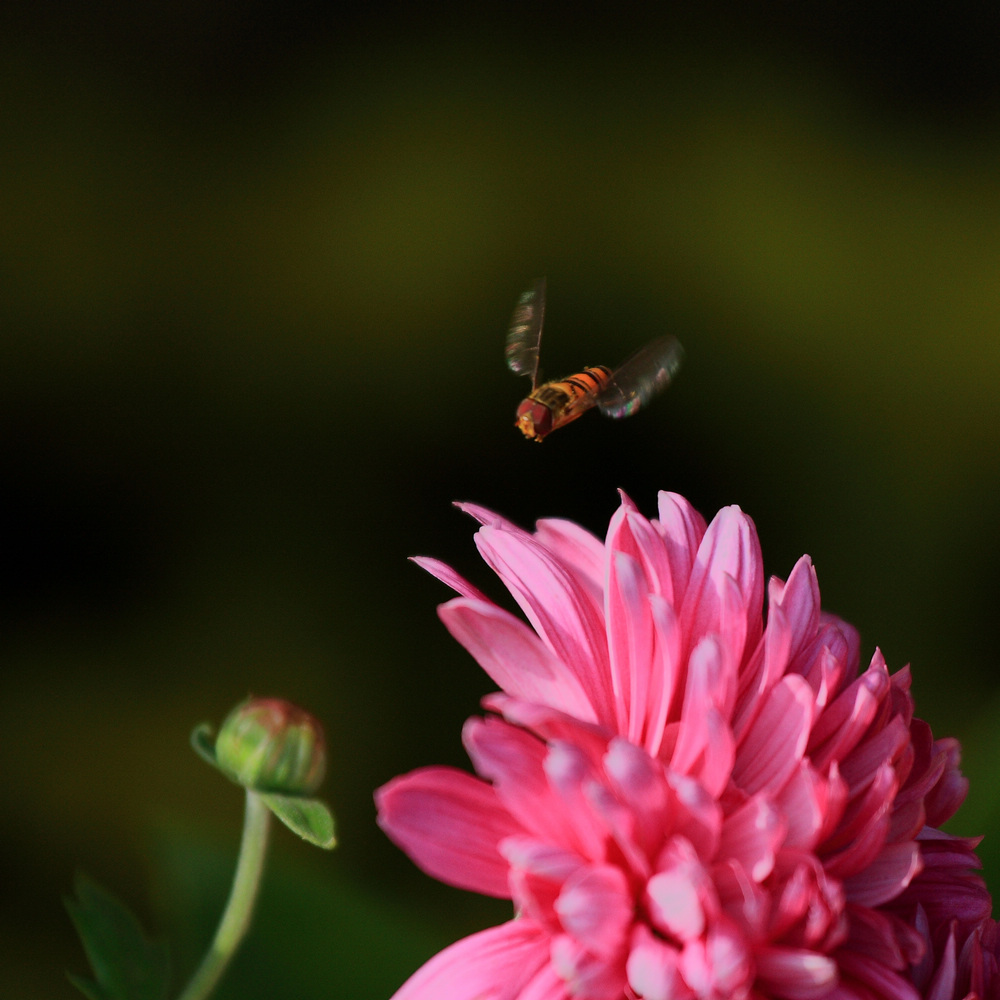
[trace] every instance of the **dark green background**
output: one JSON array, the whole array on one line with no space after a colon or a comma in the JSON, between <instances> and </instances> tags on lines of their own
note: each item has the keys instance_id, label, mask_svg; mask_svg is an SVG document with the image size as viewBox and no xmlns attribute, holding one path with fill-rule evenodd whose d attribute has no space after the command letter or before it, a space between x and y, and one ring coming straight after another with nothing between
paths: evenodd
<instances>
[{"instance_id":1,"label":"dark green background","mask_svg":"<svg viewBox=\"0 0 1000 1000\"><path fill-rule=\"evenodd\" d=\"M435 761L463 764L459 728L490 684L434 617L448 591L405 561L408 554L438 555L499 595L472 544L473 524L448 503L475 499L528 525L541 515L569 516L602 533L622 487L650 514L659 488L684 492L706 513L735 501L756 519L768 572L785 576L802 551L814 556L826 605L860 626L865 658L880 644L893 670L912 662L918 710L941 735L959 735L974 786L954 830L988 835L982 851L994 886L1000 823L995 787L1000 448L1000 27L994 5L943 7L936 19L892 5L665 4L654 17L603 5L368 5L348 14L321 5L196 3L7 5L0 16L0 655L3 667L0 973L5 997L72 997L62 971L85 966L60 902L79 866L115 890L176 945L179 982L191 969L221 904L238 837L241 798L187 748L192 725L220 717L247 692L285 696L316 712L328 729L331 774L323 790L338 812L342 847L324 855L278 831L258 923L221 997L384 997L434 949L509 912L424 878L375 828L371 790L396 773ZM654 335L676 333L688 352L678 383L646 412L619 424L591 415L537 447L510 426L526 385L503 368L502 338L516 295L541 273L550 282L544 364L556 376L588 363L613 364Z\"/></svg>"}]
</instances>

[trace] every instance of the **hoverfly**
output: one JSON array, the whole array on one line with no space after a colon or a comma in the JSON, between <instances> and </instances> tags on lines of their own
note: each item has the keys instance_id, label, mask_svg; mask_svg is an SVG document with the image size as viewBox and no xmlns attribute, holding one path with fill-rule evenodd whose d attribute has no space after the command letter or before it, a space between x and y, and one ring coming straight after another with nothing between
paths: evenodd
<instances>
[{"instance_id":1,"label":"hoverfly","mask_svg":"<svg viewBox=\"0 0 1000 1000\"><path fill-rule=\"evenodd\" d=\"M533 389L517 408L515 426L528 438L540 442L550 433L576 419L595 405L604 415L614 418L630 416L667 386L680 365L683 349L675 337L667 336L652 341L613 370L603 366L588 367L563 379L539 384L539 350L544 318L546 283L544 277L520 296L512 317L507 337L505 352L508 366L517 374L531 375Z\"/></svg>"}]
</instances>

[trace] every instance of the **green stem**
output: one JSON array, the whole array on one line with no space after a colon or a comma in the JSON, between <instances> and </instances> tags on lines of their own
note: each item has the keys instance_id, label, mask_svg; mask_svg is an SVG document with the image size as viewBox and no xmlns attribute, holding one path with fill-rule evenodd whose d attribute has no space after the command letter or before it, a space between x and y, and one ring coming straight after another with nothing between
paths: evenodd
<instances>
[{"instance_id":1,"label":"green stem","mask_svg":"<svg viewBox=\"0 0 1000 1000\"><path fill-rule=\"evenodd\" d=\"M211 947L196 972L178 1000L204 1000L213 990L235 953L236 949L248 930L263 869L269 830L270 812L259 795L247 789L245 816L239 857L230 896Z\"/></svg>"}]
</instances>

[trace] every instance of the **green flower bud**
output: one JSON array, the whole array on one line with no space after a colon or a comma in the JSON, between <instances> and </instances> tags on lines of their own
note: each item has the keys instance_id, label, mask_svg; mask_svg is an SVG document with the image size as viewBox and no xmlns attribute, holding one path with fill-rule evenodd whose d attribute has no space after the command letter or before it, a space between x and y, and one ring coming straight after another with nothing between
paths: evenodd
<instances>
[{"instance_id":1,"label":"green flower bud","mask_svg":"<svg viewBox=\"0 0 1000 1000\"><path fill-rule=\"evenodd\" d=\"M281 699L265 698L252 698L236 707L223 723L215 743L215 755L218 766L236 782L255 791L288 795L311 795L321 783L325 770L325 742L322 729L318 721L303 710Z\"/></svg>"}]
</instances>

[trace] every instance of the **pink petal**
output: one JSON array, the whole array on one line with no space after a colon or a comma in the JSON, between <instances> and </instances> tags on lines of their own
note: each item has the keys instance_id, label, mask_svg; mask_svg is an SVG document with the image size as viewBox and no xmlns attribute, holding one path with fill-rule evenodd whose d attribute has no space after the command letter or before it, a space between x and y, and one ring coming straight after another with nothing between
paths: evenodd
<instances>
[{"instance_id":1,"label":"pink petal","mask_svg":"<svg viewBox=\"0 0 1000 1000\"><path fill-rule=\"evenodd\" d=\"M706 910L716 904L706 873L693 849L680 837L672 842L661 863L660 869L648 882L646 888L646 906L651 922L669 937L682 942L694 940L703 933L706 922Z\"/></svg>"},{"instance_id":2,"label":"pink petal","mask_svg":"<svg viewBox=\"0 0 1000 1000\"><path fill-rule=\"evenodd\" d=\"M605 614L612 686L615 699L617 731L636 744L642 741L643 727L648 711L650 668L653 657L653 630L651 613L647 599L648 585L637 560L621 552L612 554L605 594Z\"/></svg>"},{"instance_id":3,"label":"pink petal","mask_svg":"<svg viewBox=\"0 0 1000 1000\"><path fill-rule=\"evenodd\" d=\"M676 593L666 547L661 532L641 514L636 505L621 490L622 505L612 518L609 527L606 544L609 553L622 553L633 558L641 565L648 591L672 602L680 597Z\"/></svg>"},{"instance_id":4,"label":"pink petal","mask_svg":"<svg viewBox=\"0 0 1000 1000\"><path fill-rule=\"evenodd\" d=\"M761 641L740 672L736 704L733 715L732 727L738 741L742 739L747 728L759 713L765 692L771 689L786 672L792 640L791 629L781 608L772 605L769 611L767 626Z\"/></svg>"},{"instance_id":5,"label":"pink petal","mask_svg":"<svg viewBox=\"0 0 1000 1000\"><path fill-rule=\"evenodd\" d=\"M518 533L527 536L527 532L511 521L490 509L474 503L456 501L453 506L474 518L482 525L490 525L502 527L506 530Z\"/></svg>"},{"instance_id":6,"label":"pink petal","mask_svg":"<svg viewBox=\"0 0 1000 1000\"><path fill-rule=\"evenodd\" d=\"M849 900L856 904L874 907L892 900L902 892L920 871L922 866L919 849L913 841L884 847L875 860L860 873L844 880L844 886Z\"/></svg>"},{"instance_id":7,"label":"pink petal","mask_svg":"<svg viewBox=\"0 0 1000 1000\"><path fill-rule=\"evenodd\" d=\"M571 875L584 866L584 862L576 853L533 838L522 836L515 836L505 839L499 848L512 867L525 871L561 886Z\"/></svg>"},{"instance_id":8,"label":"pink petal","mask_svg":"<svg viewBox=\"0 0 1000 1000\"><path fill-rule=\"evenodd\" d=\"M738 747L732 778L741 789L750 794L766 789L776 792L782 788L800 762L808 741L813 715L813 692L805 680L797 675L787 675L770 690L759 714Z\"/></svg>"},{"instance_id":9,"label":"pink petal","mask_svg":"<svg viewBox=\"0 0 1000 1000\"><path fill-rule=\"evenodd\" d=\"M913 948L912 954L904 954L899 933L899 922L883 912L863 905L847 904L850 923L850 935L847 946L852 951L861 953L875 959L891 968L902 968L904 964L910 964L928 957L928 950L916 930L911 931L913 940L903 940Z\"/></svg>"},{"instance_id":10,"label":"pink petal","mask_svg":"<svg viewBox=\"0 0 1000 1000\"><path fill-rule=\"evenodd\" d=\"M698 550L680 615L682 626L695 639L705 635L732 631L733 623L727 620L733 612L727 592L729 588L728 580L734 581L741 601L742 631L750 645L754 646L761 632L761 616L763 601L762 559L755 529L751 520L736 506L721 510L709 526ZM743 648L731 650L737 663L743 658Z\"/></svg>"},{"instance_id":11,"label":"pink petal","mask_svg":"<svg viewBox=\"0 0 1000 1000\"><path fill-rule=\"evenodd\" d=\"M676 948L668 945L651 934L645 926L637 925L627 964L628 982L635 994L646 1000L672 1000L691 995L684 985L678 969L679 954Z\"/></svg>"},{"instance_id":12,"label":"pink petal","mask_svg":"<svg viewBox=\"0 0 1000 1000\"><path fill-rule=\"evenodd\" d=\"M784 865L795 864L791 870L784 873L785 881L777 898L772 897L769 933L771 940L792 940L801 946L825 952L844 938L846 928L844 891L838 880L828 877L815 857L811 854L791 855L783 854L781 858Z\"/></svg>"},{"instance_id":13,"label":"pink petal","mask_svg":"<svg viewBox=\"0 0 1000 1000\"><path fill-rule=\"evenodd\" d=\"M609 819L614 820L621 811L620 805L616 808L614 817L609 817L603 808L605 802L595 802L595 796L600 788L593 760L578 747L566 742L550 743L544 764L545 773L554 792L549 806L563 814L567 824L567 836L573 838L563 841L574 846L585 857L595 860L603 856L609 831Z\"/></svg>"},{"instance_id":14,"label":"pink petal","mask_svg":"<svg viewBox=\"0 0 1000 1000\"><path fill-rule=\"evenodd\" d=\"M559 974L551 961L537 972L517 996L517 1000L571 1000L571 995L568 984Z\"/></svg>"},{"instance_id":15,"label":"pink petal","mask_svg":"<svg viewBox=\"0 0 1000 1000\"><path fill-rule=\"evenodd\" d=\"M928 796L926 804L928 823L933 826L938 827L953 816L965 799L969 785L968 779L962 776L959 770L961 751L959 743L955 739L948 738L937 741L934 745L935 755L944 757L944 768L942 777Z\"/></svg>"},{"instance_id":16,"label":"pink petal","mask_svg":"<svg viewBox=\"0 0 1000 1000\"><path fill-rule=\"evenodd\" d=\"M836 831L822 846L827 871L842 879L860 873L875 857L887 840L893 799L897 788L895 773L890 764L884 764L864 794L853 799Z\"/></svg>"},{"instance_id":17,"label":"pink petal","mask_svg":"<svg viewBox=\"0 0 1000 1000\"><path fill-rule=\"evenodd\" d=\"M790 672L804 672L805 663L801 662L793 666L793 662L804 646L810 646L815 636L820 614L818 585L815 572L808 557L803 555L795 565L787 583L773 577L768 584L769 608L763 648L756 651L761 660L752 662L741 674L740 703L732 726L739 737L754 716L761 696L778 682L783 675Z\"/></svg>"},{"instance_id":18,"label":"pink petal","mask_svg":"<svg viewBox=\"0 0 1000 1000\"><path fill-rule=\"evenodd\" d=\"M463 727L463 743L479 774L491 781L497 798L519 825L517 832L525 832L559 845L579 847L580 841L576 826L579 817L565 808L553 791L546 773L546 764L551 753L544 743L530 733L494 718L470 718Z\"/></svg>"},{"instance_id":19,"label":"pink petal","mask_svg":"<svg viewBox=\"0 0 1000 1000\"><path fill-rule=\"evenodd\" d=\"M563 883L586 864L577 853L531 838L514 836L503 841L499 848L511 866L510 883L517 912L555 931L560 926L555 914L555 907Z\"/></svg>"},{"instance_id":20,"label":"pink petal","mask_svg":"<svg viewBox=\"0 0 1000 1000\"><path fill-rule=\"evenodd\" d=\"M918 803L922 806L925 799L942 776L946 763L946 757L935 752L933 736L929 725L921 719L912 719L908 727L908 750L912 757L912 765L909 773L903 781L897 800L897 806L909 803ZM894 717L905 723L905 718L902 713Z\"/></svg>"},{"instance_id":21,"label":"pink petal","mask_svg":"<svg viewBox=\"0 0 1000 1000\"><path fill-rule=\"evenodd\" d=\"M601 603L605 573L605 546L601 540L580 526L568 520L549 518L537 520L535 538L572 571L591 591L597 604Z\"/></svg>"},{"instance_id":22,"label":"pink petal","mask_svg":"<svg viewBox=\"0 0 1000 1000\"><path fill-rule=\"evenodd\" d=\"M532 732L546 741L565 740L575 742L593 752L596 759L602 752L613 732L603 725L586 722L550 706L516 699L502 692L494 692L483 697L480 701L486 710L502 716L504 720L518 727Z\"/></svg>"},{"instance_id":23,"label":"pink petal","mask_svg":"<svg viewBox=\"0 0 1000 1000\"><path fill-rule=\"evenodd\" d=\"M897 716L890 720L867 739L861 741L853 751L841 760L840 765L842 775L852 790L866 787L874 778L879 769L887 762L897 762L909 739L909 727L901 717Z\"/></svg>"},{"instance_id":24,"label":"pink petal","mask_svg":"<svg viewBox=\"0 0 1000 1000\"><path fill-rule=\"evenodd\" d=\"M439 615L450 632L476 660L485 671L503 690L516 697L552 706L586 721L596 721L595 713L575 674L553 654L531 629L508 612L489 602L457 597L438 608Z\"/></svg>"},{"instance_id":25,"label":"pink petal","mask_svg":"<svg viewBox=\"0 0 1000 1000\"><path fill-rule=\"evenodd\" d=\"M763 948L756 952L758 983L778 996L792 1000L815 1000L826 995L837 982L837 963L831 958L808 950L773 948Z\"/></svg>"},{"instance_id":26,"label":"pink petal","mask_svg":"<svg viewBox=\"0 0 1000 1000\"><path fill-rule=\"evenodd\" d=\"M979 924L990 914L992 906L990 895L981 876L976 872L982 865L974 850L979 840L952 837L939 831L926 830L918 837L924 869L894 904L904 906L915 900L919 902L934 922L939 925L954 919L967 928Z\"/></svg>"},{"instance_id":27,"label":"pink petal","mask_svg":"<svg viewBox=\"0 0 1000 1000\"><path fill-rule=\"evenodd\" d=\"M615 861L623 870L628 872L630 878L644 880L650 873L649 855L644 846L658 847L662 842L662 832L657 845L643 845L639 829L643 819L637 816L606 784L593 781L584 786L587 800L593 812L595 829L606 831L610 841L590 856L601 860L618 852L622 855Z\"/></svg>"},{"instance_id":28,"label":"pink petal","mask_svg":"<svg viewBox=\"0 0 1000 1000\"><path fill-rule=\"evenodd\" d=\"M622 1000L625 983L624 962L612 963L590 952L570 936L565 934L556 937L553 941L551 956L554 968L565 982L568 995L577 1000Z\"/></svg>"},{"instance_id":29,"label":"pink petal","mask_svg":"<svg viewBox=\"0 0 1000 1000\"><path fill-rule=\"evenodd\" d=\"M518 919L473 935L457 942L435 956L424 965L395 993L393 1000L523 1000L525 987L549 965L549 935L531 921ZM552 1000L559 994L549 994Z\"/></svg>"},{"instance_id":30,"label":"pink petal","mask_svg":"<svg viewBox=\"0 0 1000 1000\"><path fill-rule=\"evenodd\" d=\"M725 720L719 712L710 708L705 713L705 725L706 740L703 757L693 773L711 795L720 796L730 781L736 753L731 731Z\"/></svg>"},{"instance_id":31,"label":"pink petal","mask_svg":"<svg viewBox=\"0 0 1000 1000\"><path fill-rule=\"evenodd\" d=\"M829 779L818 774L807 760L801 760L774 800L788 824L784 841L785 846L813 850L819 841L827 813L831 803Z\"/></svg>"},{"instance_id":32,"label":"pink petal","mask_svg":"<svg viewBox=\"0 0 1000 1000\"><path fill-rule=\"evenodd\" d=\"M953 1000L955 993L957 966L954 935L952 932L948 937L942 957L930 988L924 992L925 1000Z\"/></svg>"},{"instance_id":33,"label":"pink petal","mask_svg":"<svg viewBox=\"0 0 1000 1000\"><path fill-rule=\"evenodd\" d=\"M658 521L655 526L663 537L670 566L675 601L686 591L695 557L706 531L706 522L687 500L678 494L663 491L658 495Z\"/></svg>"},{"instance_id":34,"label":"pink petal","mask_svg":"<svg viewBox=\"0 0 1000 1000\"><path fill-rule=\"evenodd\" d=\"M624 874L618 866L604 864L590 866L581 869L566 881L554 907L565 930L587 950L602 959L609 960L623 947L626 933L631 923L633 908L629 887Z\"/></svg>"},{"instance_id":35,"label":"pink petal","mask_svg":"<svg viewBox=\"0 0 1000 1000\"><path fill-rule=\"evenodd\" d=\"M727 654L726 660L727 674L733 677L734 683L730 685L730 697L726 704L719 707L727 718L731 718L738 687L738 669L746 654L753 651L747 648L748 630L752 628L754 645L758 642L761 632L759 617L757 621L748 620L745 597L737 581L726 573L718 579L720 601L717 633Z\"/></svg>"},{"instance_id":36,"label":"pink petal","mask_svg":"<svg viewBox=\"0 0 1000 1000\"><path fill-rule=\"evenodd\" d=\"M881 656L877 652L869 669L848 686L820 715L813 727L808 750L815 766L822 771L832 760L842 760L857 743L867 730L879 705L889 689L889 675Z\"/></svg>"},{"instance_id":37,"label":"pink petal","mask_svg":"<svg viewBox=\"0 0 1000 1000\"><path fill-rule=\"evenodd\" d=\"M448 884L500 898L510 898L507 878L508 864L499 852L499 842L523 829L500 805L493 789L480 779L452 768L429 767L395 778L377 790L378 823L390 838L407 853L422 870Z\"/></svg>"},{"instance_id":38,"label":"pink petal","mask_svg":"<svg viewBox=\"0 0 1000 1000\"><path fill-rule=\"evenodd\" d=\"M601 719L613 724L615 717L609 679L607 647L602 610L594 601L588 590L549 551L525 533L509 531L495 525L487 525L477 532L476 543L485 560L504 582L541 638L561 661L577 672L578 680Z\"/></svg>"},{"instance_id":39,"label":"pink petal","mask_svg":"<svg viewBox=\"0 0 1000 1000\"><path fill-rule=\"evenodd\" d=\"M753 962L747 943L735 928L726 922L718 921L710 929L706 937L690 942L684 947L681 957L680 968L686 984L692 988L698 996L716 998L748 995L753 973Z\"/></svg>"},{"instance_id":40,"label":"pink petal","mask_svg":"<svg viewBox=\"0 0 1000 1000\"><path fill-rule=\"evenodd\" d=\"M770 606L780 608L787 621L792 637L790 659L794 659L816 632L820 618L820 596L817 575L809 556L803 555L796 563L783 586L773 585L770 594Z\"/></svg>"},{"instance_id":41,"label":"pink petal","mask_svg":"<svg viewBox=\"0 0 1000 1000\"><path fill-rule=\"evenodd\" d=\"M774 807L762 796L755 796L727 816L723 824L720 851L723 857L736 859L755 882L761 882L773 871L775 854L784 839L785 823Z\"/></svg>"},{"instance_id":42,"label":"pink petal","mask_svg":"<svg viewBox=\"0 0 1000 1000\"><path fill-rule=\"evenodd\" d=\"M725 720L715 706L729 702L735 679L725 668L724 653L716 636L708 636L701 641L690 656L682 717L670 759L671 768L681 773L699 777L711 792L718 794L729 780L735 757L732 735Z\"/></svg>"},{"instance_id":43,"label":"pink petal","mask_svg":"<svg viewBox=\"0 0 1000 1000\"><path fill-rule=\"evenodd\" d=\"M641 849L648 854L661 842L669 823L668 804L671 800L661 767L639 748L624 739L616 738L610 745L604 759L604 768L618 799L626 805L635 818L635 836Z\"/></svg>"},{"instance_id":44,"label":"pink petal","mask_svg":"<svg viewBox=\"0 0 1000 1000\"><path fill-rule=\"evenodd\" d=\"M849 794L847 786L840 775L838 764L834 761L830 764L826 774L827 784L827 798L822 828L818 840L820 844L834 836L844 818L847 807Z\"/></svg>"},{"instance_id":45,"label":"pink petal","mask_svg":"<svg viewBox=\"0 0 1000 1000\"><path fill-rule=\"evenodd\" d=\"M668 772L666 778L669 787L676 799L676 808L674 819L676 833L692 844L700 857L711 858L717 854L724 819L721 807L716 798L699 782L684 775Z\"/></svg>"},{"instance_id":46,"label":"pink petal","mask_svg":"<svg viewBox=\"0 0 1000 1000\"><path fill-rule=\"evenodd\" d=\"M410 557L411 561L454 590L462 596L477 599L485 602L489 599L477 588L448 565L432 557L416 556Z\"/></svg>"},{"instance_id":47,"label":"pink petal","mask_svg":"<svg viewBox=\"0 0 1000 1000\"><path fill-rule=\"evenodd\" d=\"M682 675L682 638L673 606L658 595L650 595L649 601L655 637L653 658L650 665L649 700L647 711L645 747L651 756L656 757L660 754L668 720L677 709L677 703L680 697L679 682Z\"/></svg>"},{"instance_id":48,"label":"pink petal","mask_svg":"<svg viewBox=\"0 0 1000 1000\"><path fill-rule=\"evenodd\" d=\"M860 641L857 631L846 623L832 615L821 613L819 626L811 641L805 644L796 655L794 662L789 665L789 670L802 674L817 694L817 703L824 706L841 693L847 684L855 680L858 670Z\"/></svg>"},{"instance_id":49,"label":"pink petal","mask_svg":"<svg viewBox=\"0 0 1000 1000\"><path fill-rule=\"evenodd\" d=\"M894 1000L922 1000L915 988L899 974L867 956L842 948L837 954L837 962L841 969L843 978L849 980L844 984L849 991L847 996L879 997ZM856 980L862 985L860 991L856 986L852 989L851 979Z\"/></svg>"}]
</instances>

